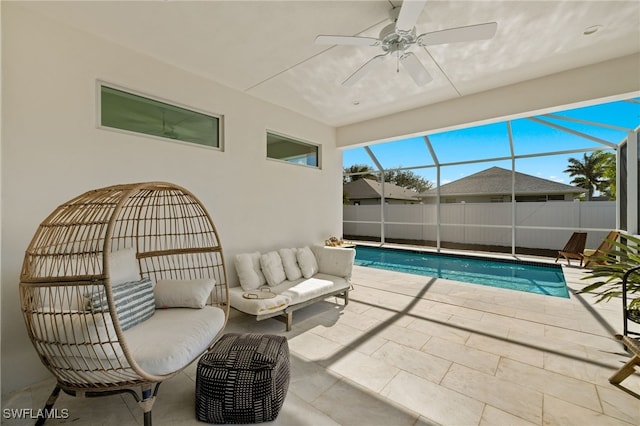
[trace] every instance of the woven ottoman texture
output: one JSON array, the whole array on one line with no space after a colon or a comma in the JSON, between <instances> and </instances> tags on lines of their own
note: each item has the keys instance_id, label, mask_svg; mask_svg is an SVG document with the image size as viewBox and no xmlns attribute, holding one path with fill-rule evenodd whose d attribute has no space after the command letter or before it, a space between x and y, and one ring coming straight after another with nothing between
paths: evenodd
<instances>
[{"instance_id":1,"label":"woven ottoman texture","mask_svg":"<svg viewBox=\"0 0 640 426\"><path fill-rule=\"evenodd\" d=\"M196 415L198 420L210 423L254 423L267 422L276 419L285 399L288 390L290 370L289 351L286 337L277 335L228 333L223 336L209 352L202 356L197 365L196 388Z\"/></svg>"}]
</instances>

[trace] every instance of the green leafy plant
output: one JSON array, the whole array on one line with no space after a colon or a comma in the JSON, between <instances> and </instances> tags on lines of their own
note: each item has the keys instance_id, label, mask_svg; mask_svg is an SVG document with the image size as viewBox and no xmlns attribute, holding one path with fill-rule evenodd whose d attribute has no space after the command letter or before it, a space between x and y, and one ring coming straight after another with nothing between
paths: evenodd
<instances>
[{"instance_id":1,"label":"green leafy plant","mask_svg":"<svg viewBox=\"0 0 640 426\"><path fill-rule=\"evenodd\" d=\"M593 260L598 263L592 270L589 275L585 276L582 280L591 280L595 279L596 281L579 291L579 293L593 293L598 296L596 303L609 300L622 295L622 280L626 272L635 267L640 266L640 239L626 234L621 237L625 242L613 242L612 249L604 251L604 255ZM627 287L627 293L635 293L640 291L640 272L628 276ZM629 305L629 309L640 309L640 296L632 299Z\"/></svg>"}]
</instances>

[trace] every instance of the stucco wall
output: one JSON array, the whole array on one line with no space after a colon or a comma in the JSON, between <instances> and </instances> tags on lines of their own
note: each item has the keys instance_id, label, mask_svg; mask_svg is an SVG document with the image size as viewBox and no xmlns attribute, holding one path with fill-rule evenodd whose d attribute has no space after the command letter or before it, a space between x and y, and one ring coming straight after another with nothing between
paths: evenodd
<instances>
[{"instance_id":1,"label":"stucco wall","mask_svg":"<svg viewBox=\"0 0 640 426\"><path fill-rule=\"evenodd\" d=\"M340 235L342 227L342 155L335 147L335 129L127 49L59 24L18 4L2 2L2 205L1 209L2 229L2 393L15 390L49 376L38 360L28 339L19 308L18 283L23 254L37 226L57 205L87 190L117 183L158 180L174 182L192 191L208 209L217 227L224 249L231 284L238 282L230 260L239 252L320 242L332 235ZM150 95L224 116L225 148L223 152L174 142L124 134L96 128L96 83L98 79ZM266 160L266 129L321 144L322 170Z\"/></svg>"}]
</instances>

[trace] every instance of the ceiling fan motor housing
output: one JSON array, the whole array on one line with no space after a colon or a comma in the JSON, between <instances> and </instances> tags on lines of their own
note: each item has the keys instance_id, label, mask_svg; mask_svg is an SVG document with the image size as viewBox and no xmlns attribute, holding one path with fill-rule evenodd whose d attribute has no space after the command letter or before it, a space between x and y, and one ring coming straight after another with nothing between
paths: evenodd
<instances>
[{"instance_id":1,"label":"ceiling fan motor housing","mask_svg":"<svg viewBox=\"0 0 640 426\"><path fill-rule=\"evenodd\" d=\"M400 31L396 29L395 22L384 27L381 31L379 37L382 49L386 52L392 53L399 52L403 52L408 47L416 42L416 32L414 27L411 31Z\"/></svg>"}]
</instances>

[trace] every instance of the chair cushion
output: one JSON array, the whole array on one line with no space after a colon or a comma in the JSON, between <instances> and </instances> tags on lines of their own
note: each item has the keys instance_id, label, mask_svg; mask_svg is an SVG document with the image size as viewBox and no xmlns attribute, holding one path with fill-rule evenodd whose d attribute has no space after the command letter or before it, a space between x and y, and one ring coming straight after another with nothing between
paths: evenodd
<instances>
[{"instance_id":1,"label":"chair cushion","mask_svg":"<svg viewBox=\"0 0 640 426\"><path fill-rule=\"evenodd\" d=\"M215 280L211 278L209 279L179 280L158 280L154 289L155 303L156 308L160 309L169 308L203 308L206 304L215 284Z\"/></svg>"},{"instance_id":2,"label":"chair cushion","mask_svg":"<svg viewBox=\"0 0 640 426\"><path fill-rule=\"evenodd\" d=\"M126 330L148 319L155 314L155 302L153 290L153 283L148 277L141 280L124 283L118 285L112 286L112 293L120 326L122 330ZM94 312L100 312L109 310L106 294L103 290L95 293L86 295L89 300L88 309Z\"/></svg>"},{"instance_id":3,"label":"chair cushion","mask_svg":"<svg viewBox=\"0 0 640 426\"><path fill-rule=\"evenodd\" d=\"M220 307L206 306L201 309L178 308L158 310L152 318L126 331L125 338L133 357L142 369L148 373L160 375L168 374L179 370L187 366L206 350L225 324L225 313Z\"/></svg>"},{"instance_id":4,"label":"chair cushion","mask_svg":"<svg viewBox=\"0 0 640 426\"><path fill-rule=\"evenodd\" d=\"M136 256L136 251L132 248L125 248L110 253L109 258L108 274L111 281L111 285L113 286L129 282L140 280L141 277Z\"/></svg>"}]
</instances>

